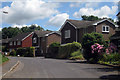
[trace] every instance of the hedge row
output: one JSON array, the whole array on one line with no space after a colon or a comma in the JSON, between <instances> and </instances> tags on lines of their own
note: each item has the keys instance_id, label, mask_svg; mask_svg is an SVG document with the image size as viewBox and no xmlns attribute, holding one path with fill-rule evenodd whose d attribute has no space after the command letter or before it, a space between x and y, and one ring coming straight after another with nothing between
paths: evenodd
<instances>
[{"instance_id":1,"label":"hedge row","mask_svg":"<svg viewBox=\"0 0 120 80\"><path fill-rule=\"evenodd\" d=\"M57 58L66 58L64 59L68 58L66 59L70 58L72 53L82 48L81 44L77 42L72 42L74 43L70 43L60 46Z\"/></svg>"},{"instance_id":2,"label":"hedge row","mask_svg":"<svg viewBox=\"0 0 120 80\"><path fill-rule=\"evenodd\" d=\"M17 56L18 55L26 57L33 57L35 54L35 47L28 47L24 48L18 48L15 50L13 49L10 54L12 56Z\"/></svg>"}]
</instances>

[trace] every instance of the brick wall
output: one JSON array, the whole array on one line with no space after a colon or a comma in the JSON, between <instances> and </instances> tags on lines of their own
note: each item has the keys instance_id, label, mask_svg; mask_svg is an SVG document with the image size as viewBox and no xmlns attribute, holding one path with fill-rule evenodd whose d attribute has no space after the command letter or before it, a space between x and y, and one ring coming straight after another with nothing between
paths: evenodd
<instances>
[{"instance_id":1,"label":"brick wall","mask_svg":"<svg viewBox=\"0 0 120 80\"><path fill-rule=\"evenodd\" d=\"M109 40L109 37L114 34L115 34L115 29L114 25L106 21L102 23L97 26L96 27L96 32L103 34L103 36L105 40ZM103 33L102 30L102 26L105 25L106 25L110 27L109 33Z\"/></svg>"},{"instance_id":2,"label":"brick wall","mask_svg":"<svg viewBox=\"0 0 120 80\"><path fill-rule=\"evenodd\" d=\"M29 37L25 38L22 42L22 47L32 47L32 33Z\"/></svg>"}]
</instances>

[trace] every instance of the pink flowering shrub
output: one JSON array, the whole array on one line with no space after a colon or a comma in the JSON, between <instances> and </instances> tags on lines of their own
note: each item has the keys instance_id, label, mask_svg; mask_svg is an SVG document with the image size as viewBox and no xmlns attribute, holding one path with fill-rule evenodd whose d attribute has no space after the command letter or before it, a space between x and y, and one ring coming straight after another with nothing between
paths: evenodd
<instances>
[{"instance_id":1,"label":"pink flowering shrub","mask_svg":"<svg viewBox=\"0 0 120 80\"><path fill-rule=\"evenodd\" d=\"M95 53L98 54L96 53L101 54L103 51L103 47L104 49L103 45L101 45L97 43L95 43L95 44L91 46L92 52L93 53Z\"/></svg>"},{"instance_id":2,"label":"pink flowering shrub","mask_svg":"<svg viewBox=\"0 0 120 80\"><path fill-rule=\"evenodd\" d=\"M117 46L115 44L111 43L110 43L108 48L106 50L106 54L108 54L116 52L117 48Z\"/></svg>"}]
</instances>

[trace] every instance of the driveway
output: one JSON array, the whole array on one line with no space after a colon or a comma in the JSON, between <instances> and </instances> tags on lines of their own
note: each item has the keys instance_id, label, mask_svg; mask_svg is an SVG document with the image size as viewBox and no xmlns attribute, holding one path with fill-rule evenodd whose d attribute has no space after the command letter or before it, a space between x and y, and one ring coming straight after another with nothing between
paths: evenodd
<instances>
[{"instance_id":1,"label":"driveway","mask_svg":"<svg viewBox=\"0 0 120 80\"><path fill-rule=\"evenodd\" d=\"M48 59L41 57L34 57L36 58L28 57L11 57L11 59L15 59L20 61L20 63L18 67L8 74L3 78L106 78L111 76L115 77L114 76L118 75L118 70L111 67L101 65L97 64L89 64L85 62L78 61L66 60L52 59Z\"/></svg>"}]
</instances>

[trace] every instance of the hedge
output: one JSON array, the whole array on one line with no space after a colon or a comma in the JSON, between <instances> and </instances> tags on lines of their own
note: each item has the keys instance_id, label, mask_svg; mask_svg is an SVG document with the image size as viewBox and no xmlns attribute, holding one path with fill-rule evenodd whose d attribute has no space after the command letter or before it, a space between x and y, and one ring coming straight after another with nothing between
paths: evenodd
<instances>
[{"instance_id":1,"label":"hedge","mask_svg":"<svg viewBox=\"0 0 120 80\"><path fill-rule=\"evenodd\" d=\"M65 59L68 58L66 59L70 58L72 53L82 48L81 44L77 42L72 42L74 43L69 43L61 46L59 47L59 51L57 57L57 58L61 58Z\"/></svg>"},{"instance_id":2,"label":"hedge","mask_svg":"<svg viewBox=\"0 0 120 80\"><path fill-rule=\"evenodd\" d=\"M11 53L10 54L10 55L15 56L19 55L22 56L27 57L31 57L35 56L35 47L28 47L24 48L18 48L15 50L13 49Z\"/></svg>"},{"instance_id":3,"label":"hedge","mask_svg":"<svg viewBox=\"0 0 120 80\"><path fill-rule=\"evenodd\" d=\"M48 53L45 54L45 57L56 58L57 55L59 50L60 44L61 43L56 42L51 44L50 45L48 49Z\"/></svg>"}]
</instances>

